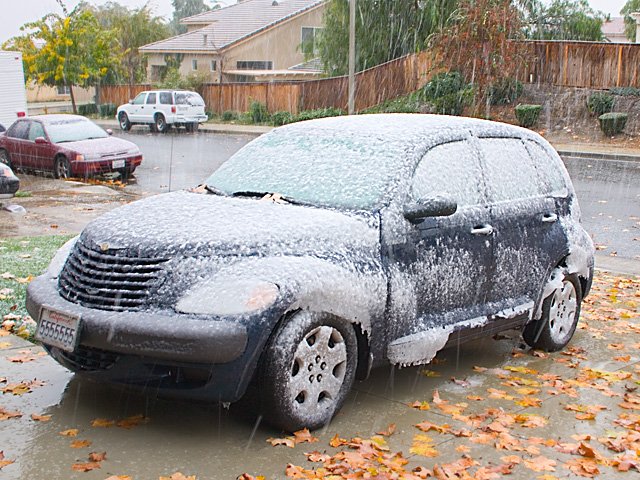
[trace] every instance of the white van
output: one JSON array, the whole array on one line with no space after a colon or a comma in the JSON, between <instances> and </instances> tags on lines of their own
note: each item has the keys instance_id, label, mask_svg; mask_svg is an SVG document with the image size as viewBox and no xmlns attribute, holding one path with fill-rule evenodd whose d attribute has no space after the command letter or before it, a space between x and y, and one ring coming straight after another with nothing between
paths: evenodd
<instances>
[{"instance_id":1,"label":"white van","mask_svg":"<svg viewBox=\"0 0 640 480\"><path fill-rule=\"evenodd\" d=\"M27 116L27 107L25 83L23 70L22 55L20 52L8 51L0 51L0 124L7 128L18 118Z\"/></svg>"},{"instance_id":2,"label":"white van","mask_svg":"<svg viewBox=\"0 0 640 480\"><path fill-rule=\"evenodd\" d=\"M207 121L204 101L198 93L190 91L178 90L155 90L142 92L127 104L122 105L118 107L116 117L122 130L127 131L135 124L148 124L151 130L163 133L169 130L173 126L184 126L190 132L197 131L199 123Z\"/></svg>"}]
</instances>

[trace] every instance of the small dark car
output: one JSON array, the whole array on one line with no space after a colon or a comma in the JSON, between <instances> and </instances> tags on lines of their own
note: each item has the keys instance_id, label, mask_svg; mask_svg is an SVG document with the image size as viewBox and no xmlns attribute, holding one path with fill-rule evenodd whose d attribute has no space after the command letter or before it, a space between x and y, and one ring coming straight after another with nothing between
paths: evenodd
<instances>
[{"instance_id":1,"label":"small dark car","mask_svg":"<svg viewBox=\"0 0 640 480\"><path fill-rule=\"evenodd\" d=\"M440 349L508 329L520 329L528 344L551 351L562 349L571 339L578 321L581 301L589 292L593 273L594 245L579 223L579 208L571 182L558 155L544 139L529 130L487 121L428 115L365 115L309 121L281 127L249 143L220 167L200 189L155 196L114 210L89 224L79 237L60 249L46 273L28 287L27 308L38 323L37 336L56 360L73 371L100 379L146 388L169 395L234 402L250 387L258 392L262 411L270 423L290 431L326 424L342 404L355 379L365 377L371 367L388 363L403 366L429 363Z\"/></svg>"},{"instance_id":2,"label":"small dark car","mask_svg":"<svg viewBox=\"0 0 640 480\"><path fill-rule=\"evenodd\" d=\"M18 190L20 185L20 181L14 174L10 167L1 163L0 164L0 199L5 199L13 197Z\"/></svg>"},{"instance_id":3,"label":"small dark car","mask_svg":"<svg viewBox=\"0 0 640 480\"><path fill-rule=\"evenodd\" d=\"M0 162L21 170L51 172L57 178L79 177L83 178L98 174L116 171L125 176L132 174L142 161L142 154L136 145L123 139L115 138L84 116L64 115L41 115L16 120L0 137Z\"/></svg>"}]
</instances>

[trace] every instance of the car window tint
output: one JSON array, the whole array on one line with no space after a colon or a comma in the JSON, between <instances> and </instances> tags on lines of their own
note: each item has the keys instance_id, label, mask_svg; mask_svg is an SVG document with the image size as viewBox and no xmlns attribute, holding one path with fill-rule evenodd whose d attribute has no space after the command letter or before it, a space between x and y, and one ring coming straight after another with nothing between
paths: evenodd
<instances>
[{"instance_id":1,"label":"car window tint","mask_svg":"<svg viewBox=\"0 0 640 480\"><path fill-rule=\"evenodd\" d=\"M173 104L171 92L160 92L159 95L159 103L165 105L169 105Z\"/></svg>"},{"instance_id":2,"label":"car window tint","mask_svg":"<svg viewBox=\"0 0 640 480\"><path fill-rule=\"evenodd\" d=\"M132 103L138 105L143 104L145 100L146 94L147 93L142 93L138 95L137 95L133 101Z\"/></svg>"},{"instance_id":3,"label":"car window tint","mask_svg":"<svg viewBox=\"0 0 640 480\"><path fill-rule=\"evenodd\" d=\"M20 121L13 124L8 131L6 136L19 139L28 139L29 123L31 122L25 121Z\"/></svg>"},{"instance_id":4,"label":"car window tint","mask_svg":"<svg viewBox=\"0 0 640 480\"><path fill-rule=\"evenodd\" d=\"M542 187L539 182L536 170L530 157L521 139L505 138L482 138L480 143L485 165L485 175L490 202L501 202L534 197L542 194Z\"/></svg>"},{"instance_id":5,"label":"car window tint","mask_svg":"<svg viewBox=\"0 0 640 480\"><path fill-rule=\"evenodd\" d=\"M31 125L29 131L28 139L34 142L36 138L41 137L45 137L45 134L43 126L38 122L31 122Z\"/></svg>"},{"instance_id":6,"label":"car window tint","mask_svg":"<svg viewBox=\"0 0 640 480\"><path fill-rule=\"evenodd\" d=\"M155 104L156 102L156 93L149 93L146 100L146 104Z\"/></svg>"},{"instance_id":7,"label":"car window tint","mask_svg":"<svg viewBox=\"0 0 640 480\"><path fill-rule=\"evenodd\" d=\"M543 189L543 193L550 195L561 196L566 196L568 191L563 171L564 168L559 159L555 158L542 146L536 142L532 141L525 141L538 173Z\"/></svg>"},{"instance_id":8,"label":"car window tint","mask_svg":"<svg viewBox=\"0 0 640 480\"><path fill-rule=\"evenodd\" d=\"M412 186L412 195L415 200L430 198L439 195L444 195L457 201L459 207L482 204L482 186L479 162L477 157L467 141L459 141L445 144L432 148L424 157L415 171Z\"/></svg>"}]
</instances>

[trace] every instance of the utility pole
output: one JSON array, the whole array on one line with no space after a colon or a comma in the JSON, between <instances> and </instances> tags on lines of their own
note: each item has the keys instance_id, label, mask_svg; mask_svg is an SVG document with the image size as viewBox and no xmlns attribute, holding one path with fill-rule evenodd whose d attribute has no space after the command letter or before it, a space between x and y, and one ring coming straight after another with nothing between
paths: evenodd
<instances>
[{"instance_id":1,"label":"utility pole","mask_svg":"<svg viewBox=\"0 0 640 480\"><path fill-rule=\"evenodd\" d=\"M352 116L355 112L355 30L356 0L349 0L349 58L348 89L348 114Z\"/></svg>"}]
</instances>

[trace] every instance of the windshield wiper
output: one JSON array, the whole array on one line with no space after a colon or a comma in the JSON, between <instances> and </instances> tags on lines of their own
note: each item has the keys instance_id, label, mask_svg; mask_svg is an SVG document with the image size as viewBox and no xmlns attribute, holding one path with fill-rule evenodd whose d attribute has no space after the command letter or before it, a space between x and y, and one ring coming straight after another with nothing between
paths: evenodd
<instances>
[{"instance_id":1,"label":"windshield wiper","mask_svg":"<svg viewBox=\"0 0 640 480\"><path fill-rule=\"evenodd\" d=\"M314 204L309 202L301 201L281 194L276 192L254 191L236 191L231 194L231 196L236 197L251 197L262 198L266 200L270 200L276 203L285 203L297 205L314 206Z\"/></svg>"},{"instance_id":2,"label":"windshield wiper","mask_svg":"<svg viewBox=\"0 0 640 480\"><path fill-rule=\"evenodd\" d=\"M216 187L206 184L204 184L204 189L209 193L221 196L228 196L228 194L220 189Z\"/></svg>"}]
</instances>

